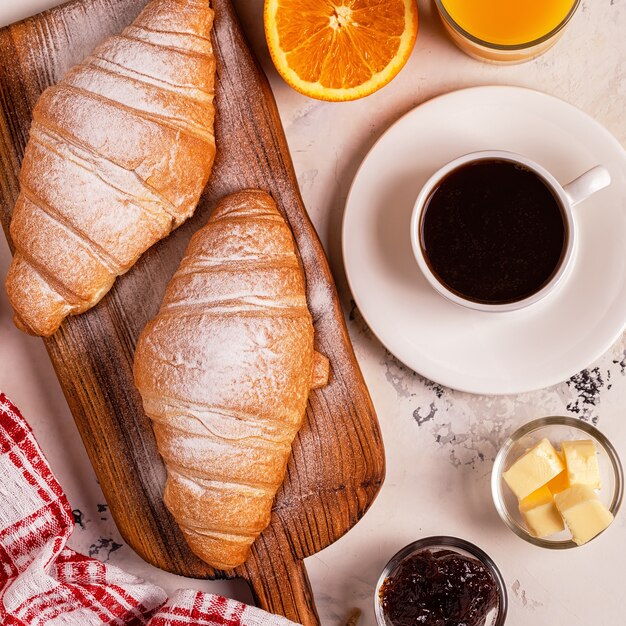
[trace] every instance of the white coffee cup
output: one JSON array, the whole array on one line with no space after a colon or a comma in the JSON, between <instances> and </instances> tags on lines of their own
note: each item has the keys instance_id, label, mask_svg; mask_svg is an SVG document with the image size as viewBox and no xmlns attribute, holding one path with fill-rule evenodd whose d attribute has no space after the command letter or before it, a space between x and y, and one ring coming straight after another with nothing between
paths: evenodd
<instances>
[{"instance_id":1,"label":"white coffee cup","mask_svg":"<svg viewBox=\"0 0 626 626\"><path fill-rule=\"evenodd\" d=\"M573 208L598 191L610 185L611 179L609 172L602 166L594 167L566 185L561 185L549 171L533 161L523 156L512 152L491 150L470 153L451 161L432 175L422 188L416 200L412 215L410 228L412 248L419 267L430 284L437 292L455 304L483 312L503 312L521 309L540 301L550 294L564 281L572 267L577 248L578 236L576 224L573 214ZM521 165L536 174L552 192L559 203L566 227L565 249L559 265L549 281L540 290L525 298L513 302L490 304L482 303L467 299L447 288L432 271L427 263L421 243L421 233L422 217L431 195L451 172L465 165L481 161L494 159L506 161Z\"/></svg>"}]
</instances>

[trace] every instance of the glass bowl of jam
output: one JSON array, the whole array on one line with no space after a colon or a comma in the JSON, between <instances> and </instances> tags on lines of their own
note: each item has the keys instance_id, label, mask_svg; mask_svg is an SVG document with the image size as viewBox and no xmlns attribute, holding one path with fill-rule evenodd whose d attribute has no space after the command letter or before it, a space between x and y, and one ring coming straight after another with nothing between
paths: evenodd
<instances>
[{"instance_id":1,"label":"glass bowl of jam","mask_svg":"<svg viewBox=\"0 0 626 626\"><path fill-rule=\"evenodd\" d=\"M436 536L422 539L408 545L393 556L384 569L377 584L375 599L375 612L378 626L406 626L418 624L426 626L502 626L505 622L507 611L507 596L505 583L496 565L488 555L475 545L459 538L444 536Z\"/></svg>"},{"instance_id":2,"label":"glass bowl of jam","mask_svg":"<svg viewBox=\"0 0 626 626\"><path fill-rule=\"evenodd\" d=\"M526 424L513 433L503 444L495 459L491 480L492 497L497 511L504 523L518 536L536 546L551 549L570 549L592 540L610 526L611 521L617 514L623 498L623 469L617 452L609 440L595 426L575 418L562 416L540 418ZM518 460L531 451L542 447L542 442L546 443L541 454L551 445L561 460L565 469L534 493L540 497L527 496L528 506L524 507L524 500L514 493L504 476ZM564 443L571 448L578 443L590 450L586 459L584 453L577 456L584 461L582 467L583 473L588 472L593 464L593 472L597 477L597 482L585 491L593 501L591 508L584 500L574 498L571 508L574 512L574 519L568 519L560 514L564 508L558 494L563 493L573 485L569 477L570 468L564 455ZM595 517L600 509L603 516L607 518L605 522ZM580 533L588 536L576 537L577 526L582 526ZM586 507L591 509L589 517L585 515ZM547 500L541 497L542 490L548 496Z\"/></svg>"}]
</instances>

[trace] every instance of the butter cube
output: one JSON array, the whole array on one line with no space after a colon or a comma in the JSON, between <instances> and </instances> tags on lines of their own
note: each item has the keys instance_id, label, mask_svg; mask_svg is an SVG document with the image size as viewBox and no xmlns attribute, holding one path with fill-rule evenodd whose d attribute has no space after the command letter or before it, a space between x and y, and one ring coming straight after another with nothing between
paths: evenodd
<instances>
[{"instance_id":1,"label":"butter cube","mask_svg":"<svg viewBox=\"0 0 626 626\"><path fill-rule=\"evenodd\" d=\"M600 475L595 445L592 440L583 440L579 441L566 441L562 442L562 449L565 459L568 474L568 478L571 485L578 484L587 485L594 489L599 489L601 485Z\"/></svg>"},{"instance_id":2,"label":"butter cube","mask_svg":"<svg viewBox=\"0 0 626 626\"><path fill-rule=\"evenodd\" d=\"M612 514L598 498L590 486L576 483L564 491L554 496L556 505L572 534L574 542L578 545L583 545L608 527L614 519Z\"/></svg>"},{"instance_id":3,"label":"butter cube","mask_svg":"<svg viewBox=\"0 0 626 626\"><path fill-rule=\"evenodd\" d=\"M552 494L560 493L562 491L569 488L570 484L567 469L566 467L561 473L547 483L548 488ZM559 451L557 451L558 456L562 461L565 465L565 461L563 453Z\"/></svg>"},{"instance_id":4,"label":"butter cube","mask_svg":"<svg viewBox=\"0 0 626 626\"><path fill-rule=\"evenodd\" d=\"M519 509L531 534L537 537L542 538L563 531L564 527L563 519L555 505L554 499L552 494L547 486L543 486L519 502Z\"/></svg>"},{"instance_id":5,"label":"butter cube","mask_svg":"<svg viewBox=\"0 0 626 626\"><path fill-rule=\"evenodd\" d=\"M549 440L545 438L523 455L503 474L503 478L520 501L547 483L563 471L565 467Z\"/></svg>"}]
</instances>

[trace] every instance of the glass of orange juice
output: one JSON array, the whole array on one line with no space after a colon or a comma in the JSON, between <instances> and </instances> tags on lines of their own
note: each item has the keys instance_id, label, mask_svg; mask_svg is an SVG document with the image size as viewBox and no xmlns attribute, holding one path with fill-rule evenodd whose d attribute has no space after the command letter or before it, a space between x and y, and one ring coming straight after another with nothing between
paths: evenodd
<instances>
[{"instance_id":1,"label":"glass of orange juice","mask_svg":"<svg viewBox=\"0 0 626 626\"><path fill-rule=\"evenodd\" d=\"M556 42L575 13L581 0L434 0L445 28L455 43L466 53L476 58L498 63L515 63L529 60L543 53Z\"/></svg>"}]
</instances>

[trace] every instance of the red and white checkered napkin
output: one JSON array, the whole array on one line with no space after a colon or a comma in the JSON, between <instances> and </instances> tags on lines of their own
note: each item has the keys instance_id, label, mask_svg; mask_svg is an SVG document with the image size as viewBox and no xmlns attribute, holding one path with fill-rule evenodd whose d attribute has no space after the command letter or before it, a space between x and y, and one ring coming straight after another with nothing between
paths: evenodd
<instances>
[{"instance_id":1,"label":"red and white checkered napkin","mask_svg":"<svg viewBox=\"0 0 626 626\"><path fill-rule=\"evenodd\" d=\"M91 626L106 624L124 626L293 626L293 622L223 597L189 590L179 591L169 601L163 590L115 567L77 553L65 547L74 525L69 504L59 484L53 475L28 425L14 405L0 392L0 625L5 626Z\"/></svg>"}]
</instances>

